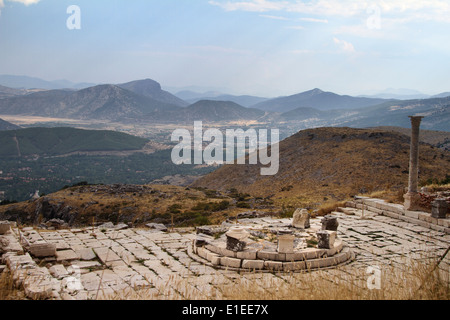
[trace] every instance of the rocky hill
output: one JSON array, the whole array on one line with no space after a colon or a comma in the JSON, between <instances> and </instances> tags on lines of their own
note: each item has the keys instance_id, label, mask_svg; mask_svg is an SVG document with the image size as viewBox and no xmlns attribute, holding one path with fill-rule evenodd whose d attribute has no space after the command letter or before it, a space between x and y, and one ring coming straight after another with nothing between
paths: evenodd
<instances>
[{"instance_id":1,"label":"rocky hill","mask_svg":"<svg viewBox=\"0 0 450 320\"><path fill-rule=\"evenodd\" d=\"M174 227L195 226L222 221L229 217L234 217L248 211L248 209L236 207L236 199L241 195L223 194L210 190L197 189L163 185L128 185L124 184L104 185L80 185L67 187L57 192L33 200L5 205L0 205L0 220L7 220L36 225L50 221L73 226L90 226L107 222L117 223L121 222L139 226L149 222L164 224L170 226L173 222ZM247 203L251 200L247 199Z\"/></svg>"},{"instance_id":2,"label":"rocky hill","mask_svg":"<svg viewBox=\"0 0 450 320\"><path fill-rule=\"evenodd\" d=\"M301 205L334 200L341 200L353 195L381 190L400 190L408 184L410 138L403 134L376 129L320 128L301 131L280 143L280 169L276 176L260 176L260 165L226 165L214 172L194 182L193 186L221 190L236 189L242 192L247 192L254 196L267 197L285 204ZM420 153L420 182L432 179L444 180L450 171L450 153L425 144L421 144Z\"/></svg>"},{"instance_id":3,"label":"rocky hill","mask_svg":"<svg viewBox=\"0 0 450 320\"><path fill-rule=\"evenodd\" d=\"M16 89L7 87L0 85L0 100L1 98L5 98L23 95L28 93L28 91L23 89Z\"/></svg>"},{"instance_id":4,"label":"rocky hill","mask_svg":"<svg viewBox=\"0 0 450 320\"><path fill-rule=\"evenodd\" d=\"M247 108L230 101L219 101L203 100L193 104L181 111L178 117L182 120L189 122L198 121L225 121L248 120L255 120L264 116L266 112L256 109Z\"/></svg>"},{"instance_id":5,"label":"rocky hill","mask_svg":"<svg viewBox=\"0 0 450 320\"><path fill-rule=\"evenodd\" d=\"M181 107L184 107L188 105L188 103L166 91L162 90L161 85L157 82L153 80L149 79L139 80L130 82L123 84L117 85L122 88L143 96L148 97L161 102L174 105Z\"/></svg>"},{"instance_id":6,"label":"rocky hill","mask_svg":"<svg viewBox=\"0 0 450 320\"><path fill-rule=\"evenodd\" d=\"M53 90L34 93L25 96L0 99L0 114L22 115L82 119L94 119L123 121L129 118L138 118L147 115L154 115L161 111L164 112L176 109L176 106L155 100L151 98L139 95L135 93L113 85L101 85L77 91L61 90Z\"/></svg>"},{"instance_id":7,"label":"rocky hill","mask_svg":"<svg viewBox=\"0 0 450 320\"><path fill-rule=\"evenodd\" d=\"M422 130L421 129L420 136L420 141L448 151L450 151L450 132L446 131ZM383 126L375 128L383 130L398 132L406 135L411 136L411 129L398 127L386 127Z\"/></svg>"}]
</instances>

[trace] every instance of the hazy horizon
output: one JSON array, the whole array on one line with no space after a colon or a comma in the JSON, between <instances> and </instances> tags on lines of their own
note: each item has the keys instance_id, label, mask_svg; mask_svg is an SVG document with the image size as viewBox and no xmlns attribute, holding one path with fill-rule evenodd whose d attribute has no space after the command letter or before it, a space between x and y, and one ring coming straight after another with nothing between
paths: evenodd
<instances>
[{"instance_id":1,"label":"hazy horizon","mask_svg":"<svg viewBox=\"0 0 450 320\"><path fill-rule=\"evenodd\" d=\"M165 90L195 86L237 95L242 94L269 97L285 96L318 88L340 94L364 95L382 92L389 88L405 88L432 95L450 91L449 73L450 43L450 3L442 0L416 1L387 0L370 2L347 0L293 1L247 0L234 1L182 0L148 1L140 0L91 1L41 0L0 0L0 74L23 75L53 81L62 79L77 83L120 83L149 78L159 82ZM75 4L80 9L79 20L81 29L69 29L67 23L74 15L66 9Z\"/></svg>"}]
</instances>

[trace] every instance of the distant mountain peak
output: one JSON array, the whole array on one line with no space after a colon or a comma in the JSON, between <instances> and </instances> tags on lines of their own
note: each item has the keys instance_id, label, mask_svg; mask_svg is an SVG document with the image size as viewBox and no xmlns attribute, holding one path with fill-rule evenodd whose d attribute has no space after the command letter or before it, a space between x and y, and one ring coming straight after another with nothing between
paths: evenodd
<instances>
[{"instance_id":1,"label":"distant mountain peak","mask_svg":"<svg viewBox=\"0 0 450 320\"><path fill-rule=\"evenodd\" d=\"M122 88L133 92L140 95L154 99L161 102L172 104L177 106L184 107L188 105L188 103L169 93L163 90L161 86L158 82L148 78L143 80L139 80L117 85Z\"/></svg>"},{"instance_id":2,"label":"distant mountain peak","mask_svg":"<svg viewBox=\"0 0 450 320\"><path fill-rule=\"evenodd\" d=\"M313 95L321 94L325 92L321 90L322 89L316 88L312 90L309 92Z\"/></svg>"},{"instance_id":3,"label":"distant mountain peak","mask_svg":"<svg viewBox=\"0 0 450 320\"><path fill-rule=\"evenodd\" d=\"M162 90L160 83L159 83L156 81L149 78L145 78L147 79L133 81L118 86L134 86L137 88L141 88L141 90L147 89L156 90Z\"/></svg>"}]
</instances>

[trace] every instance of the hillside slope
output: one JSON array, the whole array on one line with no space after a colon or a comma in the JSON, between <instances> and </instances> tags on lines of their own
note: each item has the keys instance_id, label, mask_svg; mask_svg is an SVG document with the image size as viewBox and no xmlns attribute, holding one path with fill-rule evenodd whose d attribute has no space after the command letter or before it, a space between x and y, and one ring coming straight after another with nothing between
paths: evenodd
<instances>
[{"instance_id":1,"label":"hillside slope","mask_svg":"<svg viewBox=\"0 0 450 320\"><path fill-rule=\"evenodd\" d=\"M450 131L450 97L438 98L386 102L379 105L359 110L355 116L350 116L342 122L342 126L357 127L396 126L410 128L410 120L408 116L413 115L426 117L422 120L421 128L431 130Z\"/></svg>"},{"instance_id":2,"label":"hillside slope","mask_svg":"<svg viewBox=\"0 0 450 320\"><path fill-rule=\"evenodd\" d=\"M153 117L156 114L160 113L164 114L168 111L179 108L174 105L158 101L148 97L142 96L128 90L112 85L100 85L77 91L54 90L35 93L24 96L0 99L0 114L41 116L48 117L54 117L78 119L93 119L122 121L128 118L138 118L149 115Z\"/></svg>"},{"instance_id":3,"label":"hillside slope","mask_svg":"<svg viewBox=\"0 0 450 320\"><path fill-rule=\"evenodd\" d=\"M184 109L179 115L180 119L188 122L197 121L222 121L245 120L252 120L257 119L265 115L264 111L256 109L246 108L230 101L220 101L202 100L191 105Z\"/></svg>"},{"instance_id":4,"label":"hillside slope","mask_svg":"<svg viewBox=\"0 0 450 320\"><path fill-rule=\"evenodd\" d=\"M422 130L420 132L420 141L448 151L450 151L450 132L444 131ZM411 137L411 129L406 128L396 127L383 126L381 127L377 127L374 129L379 129L381 130L398 132L406 135Z\"/></svg>"},{"instance_id":5,"label":"hillside slope","mask_svg":"<svg viewBox=\"0 0 450 320\"><path fill-rule=\"evenodd\" d=\"M227 165L196 181L192 186L221 190L235 188L240 191L263 197L272 196L272 199L296 205L300 203L322 202L326 200L340 200L352 195L386 189L398 190L407 186L409 161L410 138L403 134L374 129L328 128L321 128L301 131L280 143L280 169L276 176L260 176L260 165ZM443 180L450 171L450 153L422 143L420 150L420 181L432 178Z\"/></svg>"},{"instance_id":6,"label":"hillside slope","mask_svg":"<svg viewBox=\"0 0 450 320\"><path fill-rule=\"evenodd\" d=\"M0 119L0 131L4 131L11 130L20 129L20 127L4 120L2 119Z\"/></svg>"},{"instance_id":7,"label":"hillside slope","mask_svg":"<svg viewBox=\"0 0 450 320\"><path fill-rule=\"evenodd\" d=\"M145 146L148 140L123 133L110 131L84 130L69 128L29 128L24 129L0 132L0 157L39 155L62 155L78 151L109 151L140 150Z\"/></svg>"}]
</instances>

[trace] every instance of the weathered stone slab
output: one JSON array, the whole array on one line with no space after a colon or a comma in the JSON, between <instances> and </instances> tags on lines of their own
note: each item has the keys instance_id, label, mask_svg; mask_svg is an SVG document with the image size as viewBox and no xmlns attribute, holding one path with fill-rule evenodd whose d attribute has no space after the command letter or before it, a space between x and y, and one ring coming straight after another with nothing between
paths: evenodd
<instances>
[{"instance_id":1,"label":"weathered stone slab","mask_svg":"<svg viewBox=\"0 0 450 320\"><path fill-rule=\"evenodd\" d=\"M60 280L69 275L69 274L66 269L63 265L55 265L49 268L49 270L50 274L57 279L59 279Z\"/></svg>"},{"instance_id":2,"label":"weathered stone slab","mask_svg":"<svg viewBox=\"0 0 450 320\"><path fill-rule=\"evenodd\" d=\"M108 248L94 248L94 251L101 261L105 264L109 262L117 261L121 260L120 258L115 252Z\"/></svg>"},{"instance_id":3,"label":"weathered stone slab","mask_svg":"<svg viewBox=\"0 0 450 320\"><path fill-rule=\"evenodd\" d=\"M7 221L0 221L0 235L3 235L10 231L11 229L10 223Z\"/></svg>"},{"instance_id":4,"label":"weathered stone slab","mask_svg":"<svg viewBox=\"0 0 450 320\"><path fill-rule=\"evenodd\" d=\"M56 245L52 243L44 243L42 244L31 244L29 248L30 253L34 256L40 258L48 257L52 257L56 256L57 252L56 249Z\"/></svg>"},{"instance_id":5,"label":"weathered stone slab","mask_svg":"<svg viewBox=\"0 0 450 320\"><path fill-rule=\"evenodd\" d=\"M243 260L242 263L242 268L247 269L256 270L260 270L264 269L264 261L262 260Z\"/></svg>"},{"instance_id":6,"label":"weathered stone slab","mask_svg":"<svg viewBox=\"0 0 450 320\"><path fill-rule=\"evenodd\" d=\"M99 262L95 261L72 261L71 264L72 266L77 267L81 269L89 269L98 268L102 266Z\"/></svg>"},{"instance_id":7,"label":"weathered stone slab","mask_svg":"<svg viewBox=\"0 0 450 320\"><path fill-rule=\"evenodd\" d=\"M240 268L242 259L238 259L226 257L222 257L220 261L221 265L226 267L239 268Z\"/></svg>"},{"instance_id":8,"label":"weathered stone slab","mask_svg":"<svg viewBox=\"0 0 450 320\"><path fill-rule=\"evenodd\" d=\"M80 260L85 261L90 261L96 259L96 256L92 248L84 248L80 249L75 249L75 253L76 253Z\"/></svg>"},{"instance_id":9,"label":"weathered stone slab","mask_svg":"<svg viewBox=\"0 0 450 320\"><path fill-rule=\"evenodd\" d=\"M257 256L257 252L254 250L243 250L245 251L238 252L237 251L236 256L238 259L255 260L256 260Z\"/></svg>"},{"instance_id":10,"label":"weathered stone slab","mask_svg":"<svg viewBox=\"0 0 450 320\"><path fill-rule=\"evenodd\" d=\"M277 257L277 253L272 251L271 251L262 250L257 253L257 258L261 260L275 260Z\"/></svg>"},{"instance_id":11,"label":"weathered stone slab","mask_svg":"<svg viewBox=\"0 0 450 320\"><path fill-rule=\"evenodd\" d=\"M283 269L283 262L273 261L265 261L264 264L264 268L273 271L282 271Z\"/></svg>"},{"instance_id":12,"label":"weathered stone slab","mask_svg":"<svg viewBox=\"0 0 450 320\"><path fill-rule=\"evenodd\" d=\"M207 252L207 260L211 262L214 265L220 265L221 263L221 258L220 256L216 254L211 252Z\"/></svg>"},{"instance_id":13,"label":"weathered stone slab","mask_svg":"<svg viewBox=\"0 0 450 320\"><path fill-rule=\"evenodd\" d=\"M3 256L5 260L7 265L10 270L23 269L34 268L37 266L36 264L28 253L24 255L8 254L8 253Z\"/></svg>"},{"instance_id":14,"label":"weathered stone slab","mask_svg":"<svg viewBox=\"0 0 450 320\"><path fill-rule=\"evenodd\" d=\"M303 270L306 268L306 264L305 261L299 261L297 262L284 262L283 265L283 270L286 272L293 272L301 270Z\"/></svg>"},{"instance_id":15,"label":"weathered stone slab","mask_svg":"<svg viewBox=\"0 0 450 320\"><path fill-rule=\"evenodd\" d=\"M7 235L0 236L0 255L5 252L13 252L19 254L17 255L22 255L24 254L24 250L22 246L15 237L11 234L7 234Z\"/></svg>"},{"instance_id":16,"label":"weathered stone slab","mask_svg":"<svg viewBox=\"0 0 450 320\"><path fill-rule=\"evenodd\" d=\"M75 251L74 251L70 249L70 250L57 251L56 254L56 258L58 262L63 261L65 261L78 260L79 258Z\"/></svg>"}]
</instances>

